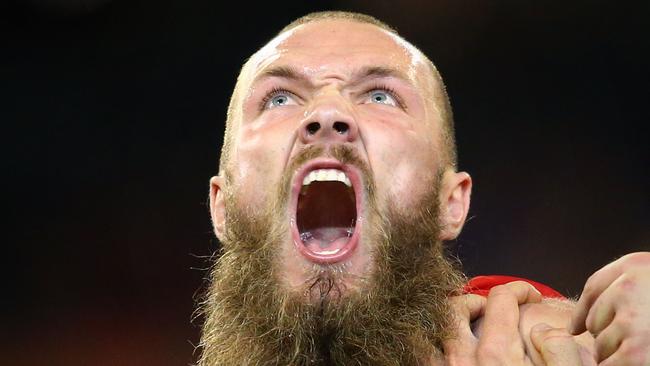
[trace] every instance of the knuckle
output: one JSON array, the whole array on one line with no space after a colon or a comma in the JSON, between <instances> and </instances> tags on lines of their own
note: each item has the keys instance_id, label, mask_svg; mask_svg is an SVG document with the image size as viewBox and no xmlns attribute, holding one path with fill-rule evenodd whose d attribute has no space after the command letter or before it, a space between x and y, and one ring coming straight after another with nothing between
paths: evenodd
<instances>
[{"instance_id":1,"label":"knuckle","mask_svg":"<svg viewBox=\"0 0 650 366\"><path fill-rule=\"evenodd\" d=\"M512 291L508 286L504 285L500 285L493 287L490 291L488 297L493 297L513 295Z\"/></svg>"},{"instance_id":2,"label":"knuckle","mask_svg":"<svg viewBox=\"0 0 650 366\"><path fill-rule=\"evenodd\" d=\"M628 330L628 331L636 329L637 321L637 312L629 310L629 311L619 312L616 316L615 322L618 327L622 329Z\"/></svg>"},{"instance_id":3,"label":"knuckle","mask_svg":"<svg viewBox=\"0 0 650 366\"><path fill-rule=\"evenodd\" d=\"M490 296L492 294L501 296L504 295L508 295L515 296L516 292L527 287L531 287L533 286L524 281L515 281L504 284L493 287L490 291Z\"/></svg>"},{"instance_id":4,"label":"knuckle","mask_svg":"<svg viewBox=\"0 0 650 366\"><path fill-rule=\"evenodd\" d=\"M620 294L624 294L629 293L635 290L637 286L638 282L638 278L633 274L629 273L625 273L620 276L619 281L616 282L616 291Z\"/></svg>"},{"instance_id":5,"label":"knuckle","mask_svg":"<svg viewBox=\"0 0 650 366\"><path fill-rule=\"evenodd\" d=\"M624 261L624 265L639 266L646 266L650 265L650 252L636 252L625 255L620 259Z\"/></svg>"},{"instance_id":6,"label":"knuckle","mask_svg":"<svg viewBox=\"0 0 650 366\"><path fill-rule=\"evenodd\" d=\"M531 284L525 281L517 280L519 281L514 281L506 284L504 285L510 288L520 288L533 287Z\"/></svg>"},{"instance_id":7,"label":"knuckle","mask_svg":"<svg viewBox=\"0 0 650 366\"><path fill-rule=\"evenodd\" d=\"M522 347L516 342L511 341L507 342L490 342L479 346L477 350L477 355L478 359L484 361L485 364L509 364L508 360L520 359L523 355Z\"/></svg>"},{"instance_id":8,"label":"knuckle","mask_svg":"<svg viewBox=\"0 0 650 366\"><path fill-rule=\"evenodd\" d=\"M493 362L499 360L503 354L503 350L497 347L489 346L478 347L477 354L478 359L488 362Z\"/></svg>"},{"instance_id":9,"label":"knuckle","mask_svg":"<svg viewBox=\"0 0 650 366\"><path fill-rule=\"evenodd\" d=\"M618 351L625 365L647 365L647 363L650 359L649 354L650 350L647 345L643 344L643 342L635 342L632 341L628 342L624 342L621 346Z\"/></svg>"}]
</instances>

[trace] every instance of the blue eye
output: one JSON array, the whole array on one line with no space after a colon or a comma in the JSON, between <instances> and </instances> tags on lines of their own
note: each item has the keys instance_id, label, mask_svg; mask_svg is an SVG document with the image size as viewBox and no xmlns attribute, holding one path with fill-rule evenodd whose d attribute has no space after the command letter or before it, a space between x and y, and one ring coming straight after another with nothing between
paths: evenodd
<instances>
[{"instance_id":1,"label":"blue eye","mask_svg":"<svg viewBox=\"0 0 650 366\"><path fill-rule=\"evenodd\" d=\"M272 90L272 91L266 95L262 102L261 109L268 109L290 105L297 105L296 97L290 92L282 89Z\"/></svg>"},{"instance_id":2,"label":"blue eye","mask_svg":"<svg viewBox=\"0 0 650 366\"><path fill-rule=\"evenodd\" d=\"M284 95L278 95L274 97L270 101L273 106L280 106L284 105L288 103L288 96Z\"/></svg>"},{"instance_id":3,"label":"blue eye","mask_svg":"<svg viewBox=\"0 0 650 366\"><path fill-rule=\"evenodd\" d=\"M393 106L397 106L398 102L396 100L388 91L382 90L374 90L367 93L370 100L370 103L390 105Z\"/></svg>"}]
</instances>

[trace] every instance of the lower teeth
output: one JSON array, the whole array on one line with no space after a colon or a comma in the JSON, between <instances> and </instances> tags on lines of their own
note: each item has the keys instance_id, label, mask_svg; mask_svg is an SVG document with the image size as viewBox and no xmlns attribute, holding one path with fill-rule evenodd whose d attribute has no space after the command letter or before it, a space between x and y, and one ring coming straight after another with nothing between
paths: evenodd
<instances>
[{"instance_id":1,"label":"lower teeth","mask_svg":"<svg viewBox=\"0 0 650 366\"><path fill-rule=\"evenodd\" d=\"M299 234L300 239L305 246L311 250L317 251L323 254L333 254L339 251L342 248L338 248L330 250L326 250L336 246L340 247L346 244L341 243L335 244L334 243L343 238L349 239L353 236L355 227L354 226L354 219L351 226L346 229L340 228L336 229L339 230L337 235L332 235L332 233L327 234L322 231L324 229L318 229L311 231L304 231ZM327 229L325 229L326 233Z\"/></svg>"},{"instance_id":2,"label":"lower teeth","mask_svg":"<svg viewBox=\"0 0 650 366\"><path fill-rule=\"evenodd\" d=\"M312 233L308 231L306 232L300 233L300 237L303 242L306 242L313 238Z\"/></svg>"}]
</instances>

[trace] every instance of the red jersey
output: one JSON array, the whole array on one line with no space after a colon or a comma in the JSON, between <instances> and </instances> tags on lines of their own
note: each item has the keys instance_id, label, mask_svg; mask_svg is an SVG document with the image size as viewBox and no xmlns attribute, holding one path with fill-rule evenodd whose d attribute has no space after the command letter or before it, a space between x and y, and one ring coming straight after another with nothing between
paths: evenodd
<instances>
[{"instance_id":1,"label":"red jersey","mask_svg":"<svg viewBox=\"0 0 650 366\"><path fill-rule=\"evenodd\" d=\"M492 287L516 281L524 281L532 285L545 297L564 299L566 298L565 296L550 287L535 281L511 276L495 275L490 275L486 276L476 276L469 280L463 290L465 293L481 295L482 296L487 296Z\"/></svg>"}]
</instances>

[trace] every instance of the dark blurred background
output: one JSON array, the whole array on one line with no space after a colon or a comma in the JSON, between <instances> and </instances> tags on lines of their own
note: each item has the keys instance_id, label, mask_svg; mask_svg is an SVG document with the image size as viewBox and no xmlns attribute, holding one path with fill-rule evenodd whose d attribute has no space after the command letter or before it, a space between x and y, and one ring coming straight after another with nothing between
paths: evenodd
<instances>
[{"instance_id":1,"label":"dark blurred background","mask_svg":"<svg viewBox=\"0 0 650 366\"><path fill-rule=\"evenodd\" d=\"M215 173L227 102L241 63L289 21L310 11L336 9L363 11L387 21L432 58L445 77L455 110L461 167L471 173L475 182L470 222L452 250L461 258L468 274L493 273L520 275L542 281L569 295L577 295L589 273L627 252L650 249L650 226L648 122L650 2L574 1L563 2L505 1L325 1L222 4L213 0L33 0L3 2L0 6L0 117L2 128L4 235L0 331L0 362L4 365L189 365L196 359L193 345L198 341L200 320L192 322L196 294L202 286L208 256L218 245L211 232L206 203L209 177Z\"/></svg>"}]
</instances>

